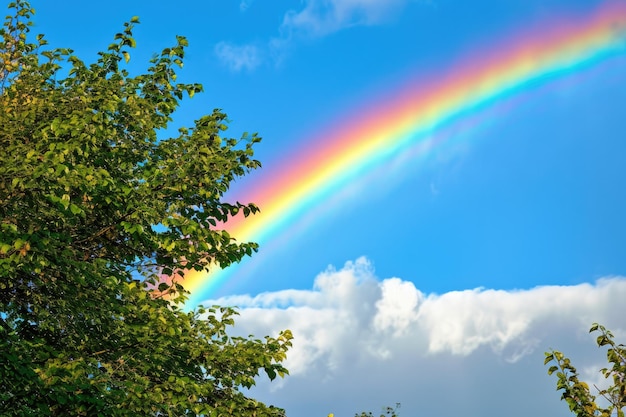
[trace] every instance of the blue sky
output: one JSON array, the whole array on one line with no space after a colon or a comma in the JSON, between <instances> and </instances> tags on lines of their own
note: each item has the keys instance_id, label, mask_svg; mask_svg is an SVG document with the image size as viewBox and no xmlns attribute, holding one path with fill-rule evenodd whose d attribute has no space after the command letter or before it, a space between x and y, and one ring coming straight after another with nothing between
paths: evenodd
<instances>
[{"instance_id":1,"label":"blue sky","mask_svg":"<svg viewBox=\"0 0 626 417\"><path fill-rule=\"evenodd\" d=\"M542 366L542 352L552 347L573 351L590 368L602 357L584 331L595 321L602 321L625 336L624 306L626 263L624 252L626 190L624 115L626 96L626 53L570 76L553 80L497 103L445 129L446 144L420 159L398 157L370 177L361 188L310 215L301 231L262 246L261 252L212 295L215 300L242 306L241 331L265 334L290 326L296 335L291 377L276 386L262 383L257 392L263 399L285 407L293 416L352 415L360 409L402 402L402 415L434 415L433 402L446 402L452 388L460 404L435 412L439 415L499 416L506 405L516 402L517 411L506 409L507 416L541 412L561 417L567 414ZM206 92L183 103L173 125L184 125L219 106L231 117L230 136L238 137L245 131L258 132L264 139L255 151L265 167L277 166L289 151L402 85L404 81L446 72L470 55L479 61L488 47L533 25L572 13L584 13L605 2L597 0L419 0L194 1L188 2L132 1L87 2L66 0L58 2L35 1L35 32L44 33L52 46L71 47L83 60L92 61L131 17L138 14L142 23L134 30L138 48L132 52L131 69L140 71L153 53L173 44L176 35L185 35L190 43L180 81L203 83ZM537 400L527 404L502 388L514 388Z\"/></svg>"}]
</instances>

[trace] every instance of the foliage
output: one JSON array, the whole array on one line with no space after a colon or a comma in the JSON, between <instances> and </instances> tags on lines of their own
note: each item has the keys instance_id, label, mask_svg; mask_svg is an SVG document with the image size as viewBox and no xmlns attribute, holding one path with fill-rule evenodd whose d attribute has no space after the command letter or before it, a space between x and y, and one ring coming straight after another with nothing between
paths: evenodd
<instances>
[{"instance_id":1,"label":"foliage","mask_svg":"<svg viewBox=\"0 0 626 417\"><path fill-rule=\"evenodd\" d=\"M250 387L261 370L272 379L288 373L281 364L292 341L289 330L263 340L231 337L226 333L236 312L227 308L183 310L187 294L180 281L186 270L202 270L215 264L223 267L255 252L255 243L239 243L219 226L241 211L246 216L259 210L254 204L226 203L222 198L232 181L260 165L253 157L252 145L260 140L255 134L238 140L223 138L227 116L218 110L195 121L194 127L180 129L177 136L161 139L182 97L202 91L202 85L176 83L176 67L182 67L187 41L182 37L151 60L146 73L132 77L124 67L136 42L131 33L138 20L134 17L95 62L87 65L69 49L47 49L43 35L32 38L29 32L33 10L26 1L11 3L11 11L1 31L0 73L0 414L4 416L88 416L283 415L282 410L264 405L243 395L239 387Z\"/></svg>"},{"instance_id":2,"label":"foliage","mask_svg":"<svg viewBox=\"0 0 626 417\"><path fill-rule=\"evenodd\" d=\"M380 417L398 417L398 410L400 407L400 403L396 403L395 407L392 407L388 406L384 408L382 414L381 412ZM355 417L374 417L373 413L371 412L362 412L359 414L355 414Z\"/></svg>"},{"instance_id":3,"label":"foliage","mask_svg":"<svg viewBox=\"0 0 626 417\"><path fill-rule=\"evenodd\" d=\"M591 327L590 332L598 332L597 343L599 347L607 347L607 360L611 366L600 370L601 374L607 379L612 379L612 385L601 389L594 385L595 390L606 401L607 406L603 407L596 402L596 397L591 392L589 384L579 380L579 374L569 359L560 352L554 350L546 353L545 364L554 363L548 370L548 374L556 373L557 379L557 390L563 390L561 398L567 402L571 411L579 417L590 417L594 416L609 417L613 415L620 417L624 417L624 407L626 407L626 345L615 343L613 334L604 327L596 323Z\"/></svg>"}]
</instances>

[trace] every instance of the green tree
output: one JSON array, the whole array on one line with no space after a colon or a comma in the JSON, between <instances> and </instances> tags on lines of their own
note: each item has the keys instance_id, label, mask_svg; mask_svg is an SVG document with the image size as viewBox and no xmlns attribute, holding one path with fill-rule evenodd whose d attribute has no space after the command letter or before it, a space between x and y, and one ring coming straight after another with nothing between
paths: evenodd
<instances>
[{"instance_id":1,"label":"green tree","mask_svg":"<svg viewBox=\"0 0 626 417\"><path fill-rule=\"evenodd\" d=\"M607 379L612 380L612 384L605 388L593 387L604 401L604 405L597 403L589 384L579 379L579 375L576 369L571 363L570 359L566 357L560 352L552 350L546 353L545 364L553 363L548 370L549 375L556 373L557 379L557 389L562 391L561 399L567 402L571 411L579 417L609 417L613 416L624 417L624 407L626 407L626 345L615 343L613 334L604 327L596 323L591 327L590 332L598 332L599 334L596 341L599 347L607 347L607 359L610 367L601 369L600 373Z\"/></svg>"},{"instance_id":2,"label":"green tree","mask_svg":"<svg viewBox=\"0 0 626 417\"><path fill-rule=\"evenodd\" d=\"M182 97L202 91L202 85L176 83L176 67L182 67L186 43L183 37L153 58L144 74L131 76L125 67L135 43L131 32L138 19L133 17L96 61L88 65L67 49L47 49L44 37L29 34L33 10L25 0L9 4L11 11L0 32L0 321L0 414L4 416L132 416L233 415L278 416L284 412L246 397L240 387L251 387L261 371L271 379L288 373L282 364L292 340L289 330L263 339L230 337L227 332L236 312L228 308L183 310L188 294L180 283L185 271L227 266L256 251L255 243L239 243L220 227L239 211L246 216L259 210L254 204L228 203L222 199L232 181L260 165L253 157L252 145L260 140L255 134L238 139L224 138L226 115L218 110L196 120L192 128L181 128L175 137L162 138Z\"/></svg>"}]
</instances>

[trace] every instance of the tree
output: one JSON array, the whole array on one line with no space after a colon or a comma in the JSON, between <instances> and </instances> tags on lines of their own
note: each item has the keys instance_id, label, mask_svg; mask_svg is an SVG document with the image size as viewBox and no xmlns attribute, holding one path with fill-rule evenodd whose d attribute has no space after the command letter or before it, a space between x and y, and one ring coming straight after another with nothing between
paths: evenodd
<instances>
[{"instance_id":1,"label":"tree","mask_svg":"<svg viewBox=\"0 0 626 417\"><path fill-rule=\"evenodd\" d=\"M548 374L556 373L557 379L557 390L563 390L561 398L567 402L571 411L579 417L610 417L614 415L618 417L624 417L624 407L626 407L626 345L615 343L613 334L604 327L596 323L591 327L590 332L598 332L597 343L599 347L607 347L607 360L611 366L600 370L601 374L606 378L612 380L612 385L602 389L594 386L595 390L603 399L606 406L599 405L596 401L596 396L592 394L590 386L585 381L580 381L578 372L569 359L560 352L552 350L546 353L545 364L554 363L548 370Z\"/></svg>"},{"instance_id":2,"label":"tree","mask_svg":"<svg viewBox=\"0 0 626 417\"><path fill-rule=\"evenodd\" d=\"M181 128L175 137L161 138L182 98L202 91L201 84L177 84L175 67L182 67L187 40L178 36L176 45L155 56L144 74L131 76L125 67L135 43L131 32L139 20L133 17L94 63L86 64L69 49L46 49L45 37L28 33L34 11L26 1L20 0L9 5L11 11L0 32L0 215L0 413L4 416L128 416L236 415L277 416L284 412L246 397L239 388L252 386L262 370L272 379L288 374L282 363L293 338L288 330L264 339L229 337L227 330L237 312L229 308L182 309L188 294L180 282L186 271L226 266L257 250L256 243L237 242L221 226L240 212L246 216L259 210L254 204L227 203L222 197L233 180L260 166L251 147L261 139L254 133L238 140L221 136L226 129L226 115L217 109L195 121L193 128Z\"/></svg>"}]
</instances>

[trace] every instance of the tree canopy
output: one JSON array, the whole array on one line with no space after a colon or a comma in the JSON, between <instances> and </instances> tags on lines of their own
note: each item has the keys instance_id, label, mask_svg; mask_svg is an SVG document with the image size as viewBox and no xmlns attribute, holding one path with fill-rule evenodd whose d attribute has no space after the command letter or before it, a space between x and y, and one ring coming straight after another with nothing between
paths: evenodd
<instances>
[{"instance_id":1,"label":"tree canopy","mask_svg":"<svg viewBox=\"0 0 626 417\"><path fill-rule=\"evenodd\" d=\"M11 11L0 31L0 331L0 414L10 416L241 415L282 416L282 410L267 406L245 396L239 388L252 386L262 370L272 379L288 373L282 364L292 340L289 330L263 339L230 337L227 332L237 312L229 308L198 308L190 312L181 307L188 296L180 279L186 271L226 266L257 250L254 243L238 242L220 226L240 212L246 216L259 210L254 204L228 203L223 197L233 180L260 166L251 147L261 139L255 133L238 139L224 137L228 120L220 109L199 118L191 128L181 128L175 137L162 138L182 98L202 91L202 85L177 83L176 69L182 67L187 41L182 37L153 58L144 74L131 76L125 67L135 43L132 32L139 19L131 19L93 63L85 63L69 49L47 49L45 37L29 33L34 10L22 0L9 4Z\"/></svg>"}]
</instances>

